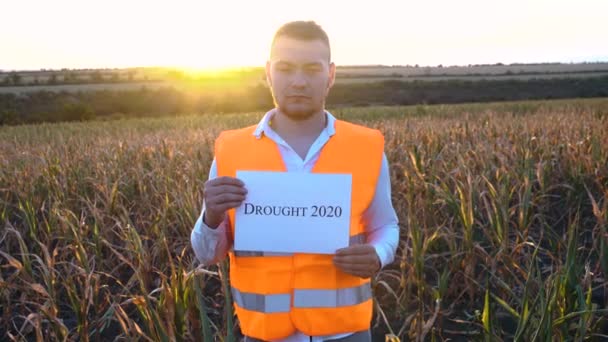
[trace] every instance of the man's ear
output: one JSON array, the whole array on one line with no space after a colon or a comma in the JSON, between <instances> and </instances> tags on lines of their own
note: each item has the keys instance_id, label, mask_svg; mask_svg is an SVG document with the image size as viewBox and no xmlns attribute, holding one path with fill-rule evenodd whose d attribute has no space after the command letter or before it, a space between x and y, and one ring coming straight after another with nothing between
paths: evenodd
<instances>
[{"instance_id":1,"label":"man's ear","mask_svg":"<svg viewBox=\"0 0 608 342\"><path fill-rule=\"evenodd\" d=\"M329 75L328 86L327 90L328 90L333 86L335 82L336 70L336 66L334 62L331 62L329 66Z\"/></svg>"},{"instance_id":2,"label":"man's ear","mask_svg":"<svg viewBox=\"0 0 608 342\"><path fill-rule=\"evenodd\" d=\"M266 77L266 81L269 87L272 87L271 75L270 71L271 67L271 63L269 60L266 62L265 71Z\"/></svg>"}]
</instances>

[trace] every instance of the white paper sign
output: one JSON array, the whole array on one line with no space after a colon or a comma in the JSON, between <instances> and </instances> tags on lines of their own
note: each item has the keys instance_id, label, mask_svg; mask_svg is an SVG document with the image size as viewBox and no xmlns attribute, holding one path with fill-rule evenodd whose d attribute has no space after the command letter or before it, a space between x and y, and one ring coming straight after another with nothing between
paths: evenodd
<instances>
[{"instance_id":1,"label":"white paper sign","mask_svg":"<svg viewBox=\"0 0 608 342\"><path fill-rule=\"evenodd\" d=\"M243 181L248 192L245 200L235 211L235 233L234 250L249 251L335 254L336 249L349 246L350 206L351 202L352 174L326 174L295 172L277 172L237 171L236 177Z\"/></svg>"}]
</instances>

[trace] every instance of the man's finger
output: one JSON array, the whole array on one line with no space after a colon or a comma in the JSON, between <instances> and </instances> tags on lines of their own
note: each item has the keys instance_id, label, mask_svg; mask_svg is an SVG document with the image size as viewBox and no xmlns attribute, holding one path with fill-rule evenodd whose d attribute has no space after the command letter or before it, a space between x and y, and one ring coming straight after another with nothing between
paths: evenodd
<instances>
[{"instance_id":1,"label":"man's finger","mask_svg":"<svg viewBox=\"0 0 608 342\"><path fill-rule=\"evenodd\" d=\"M367 259L362 261L354 262L346 260L334 259L333 262L335 265L339 265L344 267L355 268L375 268L376 264L375 262L370 259Z\"/></svg>"},{"instance_id":2,"label":"man's finger","mask_svg":"<svg viewBox=\"0 0 608 342\"><path fill-rule=\"evenodd\" d=\"M247 193L247 189L241 186L238 186L230 184L231 185L220 185L209 187L205 189L207 194L209 195L213 195L225 193L232 193L245 194Z\"/></svg>"},{"instance_id":3,"label":"man's finger","mask_svg":"<svg viewBox=\"0 0 608 342\"><path fill-rule=\"evenodd\" d=\"M245 199L245 195L240 194L224 193L214 198L214 203L219 205L223 204L227 202L241 202Z\"/></svg>"},{"instance_id":4,"label":"man's finger","mask_svg":"<svg viewBox=\"0 0 608 342\"><path fill-rule=\"evenodd\" d=\"M368 278L372 276L374 272L370 269L363 269L348 267L344 267L341 265L336 265L338 269L345 273L363 278Z\"/></svg>"},{"instance_id":5,"label":"man's finger","mask_svg":"<svg viewBox=\"0 0 608 342\"><path fill-rule=\"evenodd\" d=\"M372 268L367 265L356 264L352 264L334 263L336 267L337 267L342 270L349 273L356 272L366 272L372 270L370 269Z\"/></svg>"},{"instance_id":6,"label":"man's finger","mask_svg":"<svg viewBox=\"0 0 608 342\"><path fill-rule=\"evenodd\" d=\"M224 212L230 209L232 209L238 207L242 204L242 201L235 201L231 202L227 202L222 204L217 207L217 210L221 212Z\"/></svg>"},{"instance_id":7,"label":"man's finger","mask_svg":"<svg viewBox=\"0 0 608 342\"><path fill-rule=\"evenodd\" d=\"M365 244L363 245L355 245L340 249L336 250L336 255L352 255L365 254L370 253L370 251L374 250L372 246L370 245Z\"/></svg>"},{"instance_id":8,"label":"man's finger","mask_svg":"<svg viewBox=\"0 0 608 342\"><path fill-rule=\"evenodd\" d=\"M335 256L334 259L337 262L348 264L373 264L375 261L374 255L368 254L364 255L360 255L356 254L357 255L349 255Z\"/></svg>"},{"instance_id":9,"label":"man's finger","mask_svg":"<svg viewBox=\"0 0 608 342\"><path fill-rule=\"evenodd\" d=\"M217 185L229 185L240 186L240 187L244 186L244 184L240 179L232 177L226 176L222 176L213 179L209 181L210 184Z\"/></svg>"},{"instance_id":10,"label":"man's finger","mask_svg":"<svg viewBox=\"0 0 608 342\"><path fill-rule=\"evenodd\" d=\"M246 194L247 190L244 186L240 186L232 184L227 184L229 185L222 185L217 188L220 192L229 193L239 193Z\"/></svg>"},{"instance_id":11,"label":"man's finger","mask_svg":"<svg viewBox=\"0 0 608 342\"><path fill-rule=\"evenodd\" d=\"M224 204L228 202L242 202L245 200L245 196L241 195L229 194L222 194L224 195L215 196L205 200L205 203L207 207L216 207Z\"/></svg>"},{"instance_id":12,"label":"man's finger","mask_svg":"<svg viewBox=\"0 0 608 342\"><path fill-rule=\"evenodd\" d=\"M366 274L373 274L376 270L376 268L371 266L372 265L353 265L351 264L347 265L336 263L335 266L339 269L343 271L343 272L350 273L362 272Z\"/></svg>"}]
</instances>

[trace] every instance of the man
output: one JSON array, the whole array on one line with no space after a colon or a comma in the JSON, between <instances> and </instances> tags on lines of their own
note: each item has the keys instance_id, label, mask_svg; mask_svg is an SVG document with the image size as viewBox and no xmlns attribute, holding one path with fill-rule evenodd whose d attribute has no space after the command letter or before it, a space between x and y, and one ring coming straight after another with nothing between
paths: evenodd
<instances>
[{"instance_id":1,"label":"man","mask_svg":"<svg viewBox=\"0 0 608 342\"><path fill-rule=\"evenodd\" d=\"M266 64L266 74L276 107L268 112L258 125L222 133L216 141L215 156L205 188L203 210L192 231L191 242L197 258L204 264L213 264L230 255L231 288L237 316L246 341L371 341L370 326L372 315L372 304L370 279L379 269L393 260L398 241L398 221L391 203L388 163L384 151L384 139L379 131L338 120L324 109L326 97L335 80L336 67L331 61L329 40L323 29L314 22L289 22L278 29L272 41L270 57ZM245 200L247 192L243 182L235 177L237 170L336 173L352 174L350 245L337 251L335 255L272 253L261 251L235 251L231 249L234 239L234 210Z\"/></svg>"}]
</instances>

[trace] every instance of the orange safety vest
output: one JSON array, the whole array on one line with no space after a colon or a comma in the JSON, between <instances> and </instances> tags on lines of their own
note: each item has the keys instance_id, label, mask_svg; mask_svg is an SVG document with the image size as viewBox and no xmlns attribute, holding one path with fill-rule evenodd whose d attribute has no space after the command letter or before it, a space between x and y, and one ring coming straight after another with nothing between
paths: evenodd
<instances>
[{"instance_id":1,"label":"orange safety vest","mask_svg":"<svg viewBox=\"0 0 608 342\"><path fill-rule=\"evenodd\" d=\"M344 273L334 266L332 261L333 255L294 253L265 253L261 251L230 251L230 284L236 312L243 334L263 340L274 340L289 336L298 330L310 336L329 335L366 330L370 327L372 316L372 292L369 278L364 279ZM372 201L380 171L385 139L379 131L336 119L335 126L336 132L323 147L312 172L352 174L350 244L366 243L362 214ZM259 139L254 135L255 125L241 129L222 132L216 141L215 154L218 176L236 177L236 170L286 171L278 146L270 139L262 135ZM231 237L234 242L234 222L235 209L230 209L229 214Z\"/></svg>"}]
</instances>

